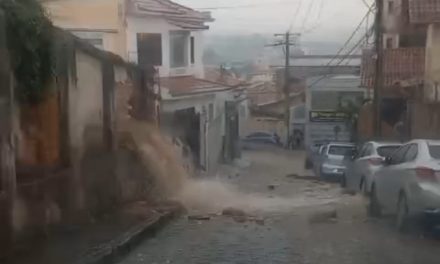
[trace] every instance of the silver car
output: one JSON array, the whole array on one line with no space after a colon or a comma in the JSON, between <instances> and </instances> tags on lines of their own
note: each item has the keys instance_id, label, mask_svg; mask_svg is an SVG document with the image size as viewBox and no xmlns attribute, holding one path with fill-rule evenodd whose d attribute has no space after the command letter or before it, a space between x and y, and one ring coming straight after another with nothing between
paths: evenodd
<instances>
[{"instance_id":1,"label":"silver car","mask_svg":"<svg viewBox=\"0 0 440 264\"><path fill-rule=\"evenodd\" d=\"M321 152L319 158L316 162L315 166L315 172L317 176L324 180L341 180L346 170L346 164L349 159L354 155L356 148L354 144L348 143L330 143L321 148Z\"/></svg>"},{"instance_id":2,"label":"silver car","mask_svg":"<svg viewBox=\"0 0 440 264\"><path fill-rule=\"evenodd\" d=\"M381 168L386 157L389 156L402 145L398 143L376 142L372 141L364 144L348 164L347 171L341 181L341 186L356 191L361 190L365 195L371 192L372 177L377 170Z\"/></svg>"},{"instance_id":3,"label":"silver car","mask_svg":"<svg viewBox=\"0 0 440 264\"><path fill-rule=\"evenodd\" d=\"M389 213L396 216L396 225L399 230L405 230L408 226L409 220L422 219L426 221L427 226L431 226L440 223L440 141L424 140L414 140L402 146L388 158L386 158L385 165L374 174L368 211L373 216L379 216L383 213Z\"/></svg>"}]
</instances>

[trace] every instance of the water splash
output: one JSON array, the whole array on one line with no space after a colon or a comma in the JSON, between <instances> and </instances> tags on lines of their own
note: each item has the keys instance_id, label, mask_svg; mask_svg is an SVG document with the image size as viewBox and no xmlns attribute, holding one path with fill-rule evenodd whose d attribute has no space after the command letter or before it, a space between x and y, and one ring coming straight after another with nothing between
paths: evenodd
<instances>
[{"instance_id":1,"label":"water splash","mask_svg":"<svg viewBox=\"0 0 440 264\"><path fill-rule=\"evenodd\" d=\"M157 188L163 198L175 200L179 202L189 211L203 213L217 213L226 208L232 207L248 211L272 212L287 211L297 207L325 204L333 201L330 199L324 199L317 197L306 197L302 196L283 198L285 197L268 197L264 194L252 193L245 193L241 191L235 186L217 178L204 179L193 177L195 172L189 164L191 162L182 156L182 150L178 147L157 128L153 126L137 122L132 122L124 127L131 135L143 162L149 173L155 177Z\"/></svg>"}]
</instances>

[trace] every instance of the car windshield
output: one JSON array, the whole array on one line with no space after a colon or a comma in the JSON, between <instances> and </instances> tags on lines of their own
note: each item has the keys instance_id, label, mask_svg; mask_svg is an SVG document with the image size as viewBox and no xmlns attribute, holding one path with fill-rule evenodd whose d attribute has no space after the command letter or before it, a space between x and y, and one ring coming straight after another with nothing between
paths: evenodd
<instances>
[{"instance_id":1,"label":"car windshield","mask_svg":"<svg viewBox=\"0 0 440 264\"><path fill-rule=\"evenodd\" d=\"M383 264L440 264L440 0L0 0L0 264L104 263L125 264L197 264L201 263L280 264ZM432 218L422 228L411 228L416 219ZM392 214L393 221L378 219Z\"/></svg>"},{"instance_id":2,"label":"car windshield","mask_svg":"<svg viewBox=\"0 0 440 264\"><path fill-rule=\"evenodd\" d=\"M344 156L346 157L354 155L355 151L356 148L353 146L330 146L328 153L330 155Z\"/></svg>"},{"instance_id":3,"label":"car windshield","mask_svg":"<svg viewBox=\"0 0 440 264\"><path fill-rule=\"evenodd\" d=\"M400 147L398 146L382 146L377 149L379 156L383 157L387 157L391 156L394 152L395 151Z\"/></svg>"},{"instance_id":4,"label":"car windshield","mask_svg":"<svg viewBox=\"0 0 440 264\"><path fill-rule=\"evenodd\" d=\"M440 159L440 145L430 145L428 146L429 150L430 156L435 159Z\"/></svg>"}]
</instances>

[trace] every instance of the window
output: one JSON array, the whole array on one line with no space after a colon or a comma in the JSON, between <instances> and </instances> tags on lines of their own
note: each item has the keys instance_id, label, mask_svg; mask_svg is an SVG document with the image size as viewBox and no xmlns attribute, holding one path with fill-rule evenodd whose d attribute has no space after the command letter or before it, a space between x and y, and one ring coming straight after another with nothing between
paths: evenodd
<instances>
[{"instance_id":1,"label":"window","mask_svg":"<svg viewBox=\"0 0 440 264\"><path fill-rule=\"evenodd\" d=\"M391 164L393 165L403 163L405 154L409 148L409 145L408 145L400 147L396 152L395 151L391 159Z\"/></svg>"},{"instance_id":2,"label":"window","mask_svg":"<svg viewBox=\"0 0 440 264\"><path fill-rule=\"evenodd\" d=\"M139 33L137 35L138 63L138 64L142 66L150 65L157 66L162 66L162 39L161 34Z\"/></svg>"},{"instance_id":3,"label":"window","mask_svg":"<svg viewBox=\"0 0 440 264\"><path fill-rule=\"evenodd\" d=\"M190 46L191 64L194 64L195 62L195 39L192 35L190 38Z\"/></svg>"},{"instance_id":4,"label":"window","mask_svg":"<svg viewBox=\"0 0 440 264\"><path fill-rule=\"evenodd\" d=\"M394 12L394 1L388 1L388 14L393 14Z\"/></svg>"},{"instance_id":5,"label":"window","mask_svg":"<svg viewBox=\"0 0 440 264\"><path fill-rule=\"evenodd\" d=\"M440 145L428 145L430 156L435 159L440 159Z\"/></svg>"},{"instance_id":6,"label":"window","mask_svg":"<svg viewBox=\"0 0 440 264\"><path fill-rule=\"evenodd\" d=\"M388 49L392 49L393 47L393 38L389 37L386 39L386 48Z\"/></svg>"},{"instance_id":7,"label":"window","mask_svg":"<svg viewBox=\"0 0 440 264\"><path fill-rule=\"evenodd\" d=\"M373 153L373 146L370 144L368 144L365 150L363 157L367 156L371 156Z\"/></svg>"},{"instance_id":8,"label":"window","mask_svg":"<svg viewBox=\"0 0 440 264\"><path fill-rule=\"evenodd\" d=\"M185 67L188 66L188 44L189 32L183 31L171 31L170 34L170 66L173 68Z\"/></svg>"},{"instance_id":9,"label":"window","mask_svg":"<svg viewBox=\"0 0 440 264\"><path fill-rule=\"evenodd\" d=\"M418 154L418 145L416 144L411 144L409 147L409 148L404 157L404 161L402 162L410 162L415 160Z\"/></svg>"},{"instance_id":10,"label":"window","mask_svg":"<svg viewBox=\"0 0 440 264\"><path fill-rule=\"evenodd\" d=\"M330 146L328 153L330 155L334 155L348 157L354 156L353 155L355 151L355 147L353 146Z\"/></svg>"},{"instance_id":11,"label":"window","mask_svg":"<svg viewBox=\"0 0 440 264\"><path fill-rule=\"evenodd\" d=\"M392 156L395 151L400 147L398 146L383 146L378 148L377 151L379 155L379 156L383 157L387 157Z\"/></svg>"}]
</instances>

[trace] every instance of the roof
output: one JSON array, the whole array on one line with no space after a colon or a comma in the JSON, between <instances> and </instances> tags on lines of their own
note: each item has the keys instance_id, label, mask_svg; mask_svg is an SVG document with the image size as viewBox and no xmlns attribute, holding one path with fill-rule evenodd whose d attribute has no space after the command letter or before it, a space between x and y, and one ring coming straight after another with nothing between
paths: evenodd
<instances>
[{"instance_id":1,"label":"roof","mask_svg":"<svg viewBox=\"0 0 440 264\"><path fill-rule=\"evenodd\" d=\"M208 29L209 27L205 25L205 22L212 22L213 20L209 12L200 12L190 8L173 2L169 0L128 0L127 13L137 16L159 16L165 18L169 23L179 27L183 29L192 30L199 30Z\"/></svg>"},{"instance_id":2,"label":"roof","mask_svg":"<svg viewBox=\"0 0 440 264\"><path fill-rule=\"evenodd\" d=\"M410 23L419 24L426 24L431 23L440 22L440 1L436 0L409 0L409 17Z\"/></svg>"},{"instance_id":3,"label":"roof","mask_svg":"<svg viewBox=\"0 0 440 264\"><path fill-rule=\"evenodd\" d=\"M168 77L160 78L160 84L162 88L168 89L171 95L176 96L180 96L198 93L202 93L219 91L232 89L235 87L220 82L216 82L204 79L196 78L193 76L180 76L178 77Z\"/></svg>"},{"instance_id":4,"label":"roof","mask_svg":"<svg viewBox=\"0 0 440 264\"><path fill-rule=\"evenodd\" d=\"M408 82L409 83L418 83L423 82L425 69L425 48L413 47L415 48L404 48L388 49L384 50L383 59L383 82L385 87L390 87L398 83ZM372 88L374 85L376 60L373 51L364 51L364 55L362 63L361 78L361 85L365 87Z\"/></svg>"},{"instance_id":5,"label":"roof","mask_svg":"<svg viewBox=\"0 0 440 264\"><path fill-rule=\"evenodd\" d=\"M236 77L234 73L224 68L218 67L211 67L207 66L206 68L205 66L205 79L215 82L224 83L231 86L237 86L243 84L245 84L245 82Z\"/></svg>"}]
</instances>

